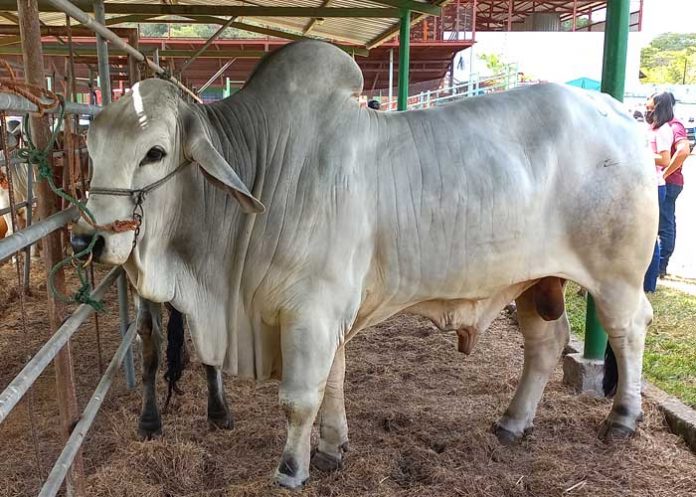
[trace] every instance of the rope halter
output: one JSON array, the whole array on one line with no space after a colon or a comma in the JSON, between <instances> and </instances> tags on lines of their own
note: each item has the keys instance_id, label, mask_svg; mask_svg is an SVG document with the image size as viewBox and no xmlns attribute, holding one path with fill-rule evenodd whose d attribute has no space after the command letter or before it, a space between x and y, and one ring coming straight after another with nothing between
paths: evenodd
<instances>
[{"instance_id":1,"label":"rope halter","mask_svg":"<svg viewBox=\"0 0 696 497\"><path fill-rule=\"evenodd\" d=\"M144 213L142 204L149 193L159 188L171 179L186 166L193 162L190 160L186 159L173 170L162 178L142 188L138 189L108 188L90 188L89 192L89 196L99 195L108 196L125 196L130 198L134 205L131 219L127 220L117 220L105 225L99 225L93 222L89 222L96 230L114 233L121 233L129 231L134 231L133 248L136 245Z\"/></svg>"}]
</instances>

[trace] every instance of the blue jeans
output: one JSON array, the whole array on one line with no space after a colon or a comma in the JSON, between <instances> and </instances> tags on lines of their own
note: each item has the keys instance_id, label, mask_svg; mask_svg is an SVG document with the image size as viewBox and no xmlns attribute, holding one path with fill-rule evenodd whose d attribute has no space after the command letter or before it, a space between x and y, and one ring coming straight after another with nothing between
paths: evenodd
<instances>
[{"instance_id":1,"label":"blue jeans","mask_svg":"<svg viewBox=\"0 0 696 497\"><path fill-rule=\"evenodd\" d=\"M659 271L662 249L662 243L659 237L655 244L653 256L650 264L644 278L644 292L653 292L656 290L657 282L659 275ZM663 210L663 204L665 203L666 193L666 185L658 186L658 196L660 211L661 213Z\"/></svg>"},{"instance_id":2,"label":"blue jeans","mask_svg":"<svg viewBox=\"0 0 696 497\"><path fill-rule=\"evenodd\" d=\"M683 188L682 186L671 184L666 184L666 193L664 201L660 205L660 212L659 229L658 233L661 243L661 253L660 257L659 270L661 274L665 274L669 260L675 248L676 232L676 226L675 207L676 201Z\"/></svg>"}]
</instances>

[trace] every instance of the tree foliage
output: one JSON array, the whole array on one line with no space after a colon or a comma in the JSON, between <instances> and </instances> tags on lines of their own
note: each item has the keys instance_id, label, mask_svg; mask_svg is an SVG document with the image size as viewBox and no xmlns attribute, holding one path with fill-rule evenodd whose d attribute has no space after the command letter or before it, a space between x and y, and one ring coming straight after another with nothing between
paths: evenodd
<instances>
[{"instance_id":1,"label":"tree foliage","mask_svg":"<svg viewBox=\"0 0 696 497\"><path fill-rule=\"evenodd\" d=\"M576 30L578 30L587 27L590 23L589 17L578 17L576 20ZM572 19L568 20L562 22L562 31L572 31Z\"/></svg>"},{"instance_id":2,"label":"tree foliage","mask_svg":"<svg viewBox=\"0 0 696 497\"><path fill-rule=\"evenodd\" d=\"M508 66L508 65L504 60L501 54L489 53L484 53L477 56L485 65L488 70L493 74L498 74L504 72Z\"/></svg>"},{"instance_id":3,"label":"tree foliage","mask_svg":"<svg viewBox=\"0 0 696 497\"><path fill-rule=\"evenodd\" d=\"M650 44L641 51L640 69L645 75L645 83L668 84L696 84L696 34L665 33L652 40Z\"/></svg>"},{"instance_id":4,"label":"tree foliage","mask_svg":"<svg viewBox=\"0 0 696 497\"><path fill-rule=\"evenodd\" d=\"M196 38L209 39L220 27L214 24L172 24L170 28L166 23L144 23L139 25L139 32L141 37L166 37L170 36L174 38ZM227 28L219 38L234 39L250 39L263 37L263 35L234 28Z\"/></svg>"}]
</instances>

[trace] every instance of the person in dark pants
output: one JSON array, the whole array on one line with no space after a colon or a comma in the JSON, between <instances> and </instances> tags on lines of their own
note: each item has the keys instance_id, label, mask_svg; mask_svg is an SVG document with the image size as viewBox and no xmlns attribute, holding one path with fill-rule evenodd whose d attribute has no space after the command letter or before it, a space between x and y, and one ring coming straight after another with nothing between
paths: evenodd
<instances>
[{"instance_id":1,"label":"person in dark pants","mask_svg":"<svg viewBox=\"0 0 696 497\"><path fill-rule=\"evenodd\" d=\"M670 162L663 172L663 176L666 182L665 200L661 203L659 229L658 234L661 242L660 253L659 273L662 278L667 274L667 267L675 246L676 236L676 218L675 213L676 201L683 188L684 180L681 168L690 151L688 139L684 125L674 117L673 109L676 101L673 95L668 91L651 96L646 107L646 121L648 112L655 109L655 102L663 102L665 106L669 104L671 118L668 122L672 130L674 139L670 153Z\"/></svg>"},{"instance_id":2,"label":"person in dark pants","mask_svg":"<svg viewBox=\"0 0 696 497\"><path fill-rule=\"evenodd\" d=\"M673 107L670 99L666 94L656 96L647 103L646 119L649 126L648 133L650 148L654 155L659 210L662 211L666 192L666 187L662 171L670 164L671 156L671 151L674 141L673 131L669 123L673 118ZM661 257L661 245L658 238L656 242L653 257L644 279L644 292L655 292L659 273L659 265Z\"/></svg>"}]
</instances>

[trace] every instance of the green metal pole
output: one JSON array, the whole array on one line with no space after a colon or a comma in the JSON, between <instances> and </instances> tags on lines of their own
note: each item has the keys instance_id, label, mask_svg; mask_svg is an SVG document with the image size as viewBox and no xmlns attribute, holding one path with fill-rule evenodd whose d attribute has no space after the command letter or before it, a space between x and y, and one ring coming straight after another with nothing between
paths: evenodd
<instances>
[{"instance_id":1,"label":"green metal pole","mask_svg":"<svg viewBox=\"0 0 696 497\"><path fill-rule=\"evenodd\" d=\"M407 109L409 86L410 45L410 10L403 10L401 18L399 45L399 58L398 81L398 95L397 110L402 111Z\"/></svg>"},{"instance_id":2,"label":"green metal pole","mask_svg":"<svg viewBox=\"0 0 696 497\"><path fill-rule=\"evenodd\" d=\"M630 15L630 0L609 0L607 5L601 90L611 95L619 101L623 101L625 85L626 62ZM607 342L607 336L599 321L596 311L595 304L589 293L587 299L586 326L584 357L588 359L603 359Z\"/></svg>"},{"instance_id":3,"label":"green metal pole","mask_svg":"<svg viewBox=\"0 0 696 497\"><path fill-rule=\"evenodd\" d=\"M626 62L630 16L630 0L609 0L607 6L604 45L601 91L610 94L619 101L623 101L625 84Z\"/></svg>"}]
</instances>

